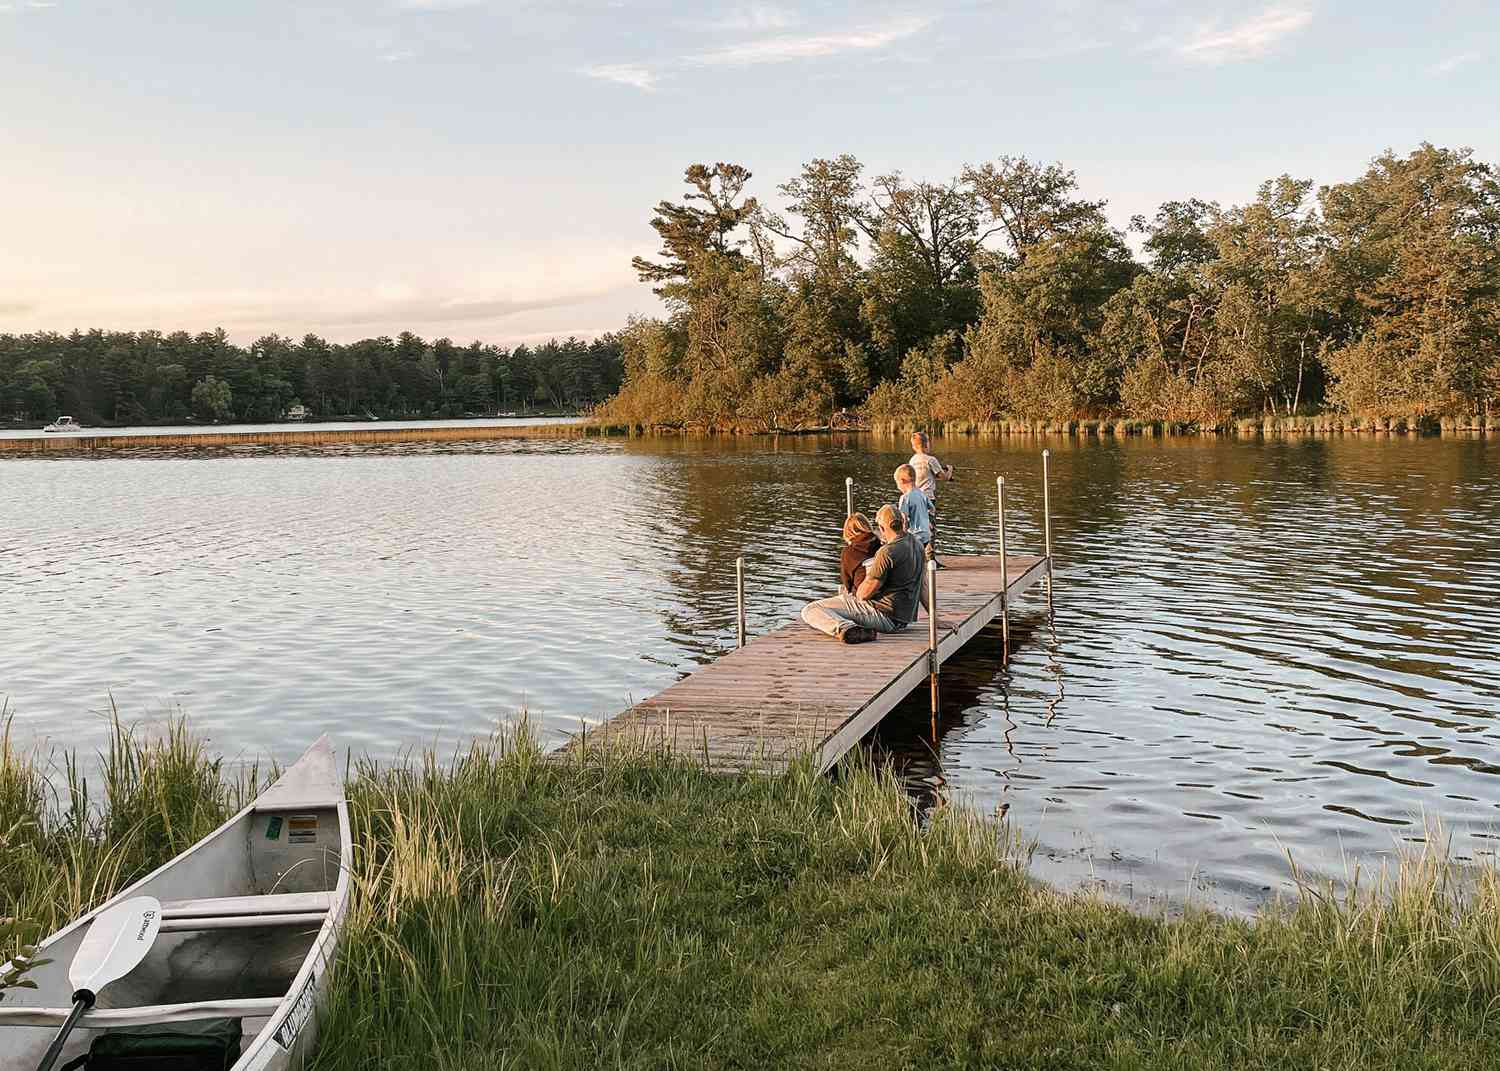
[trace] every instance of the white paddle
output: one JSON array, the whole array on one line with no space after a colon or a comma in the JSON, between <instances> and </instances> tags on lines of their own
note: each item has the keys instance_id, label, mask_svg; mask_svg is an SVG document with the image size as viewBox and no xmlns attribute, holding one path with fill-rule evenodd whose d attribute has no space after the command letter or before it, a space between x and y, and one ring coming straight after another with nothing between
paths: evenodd
<instances>
[{"instance_id":1,"label":"white paddle","mask_svg":"<svg viewBox=\"0 0 1500 1071\"><path fill-rule=\"evenodd\" d=\"M161 922L161 905L155 897L140 896L112 905L96 915L80 944L69 969L69 982L75 988L73 1009L44 1055L37 1071L50 1071L62 1051L67 1038L84 1012L94 1005L98 992L107 985L130 973L145 957L155 941Z\"/></svg>"}]
</instances>

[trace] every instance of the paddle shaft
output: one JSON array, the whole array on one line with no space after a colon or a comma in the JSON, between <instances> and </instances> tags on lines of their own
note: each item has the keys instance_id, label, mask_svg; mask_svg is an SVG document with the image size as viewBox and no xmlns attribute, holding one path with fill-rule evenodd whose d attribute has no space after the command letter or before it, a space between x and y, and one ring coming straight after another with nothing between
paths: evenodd
<instances>
[{"instance_id":1,"label":"paddle shaft","mask_svg":"<svg viewBox=\"0 0 1500 1071\"><path fill-rule=\"evenodd\" d=\"M50 1071L61 1054L68 1037L80 1018L94 1004L94 994L81 989L75 996L73 1009L44 1055L38 1067L38 1071Z\"/></svg>"}]
</instances>

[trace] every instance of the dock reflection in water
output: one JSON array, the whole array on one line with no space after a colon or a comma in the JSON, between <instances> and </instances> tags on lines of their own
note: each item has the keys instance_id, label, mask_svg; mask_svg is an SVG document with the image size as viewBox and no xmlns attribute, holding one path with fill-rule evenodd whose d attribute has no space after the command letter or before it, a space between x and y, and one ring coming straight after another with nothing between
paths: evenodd
<instances>
[{"instance_id":1,"label":"dock reflection in water","mask_svg":"<svg viewBox=\"0 0 1500 1071\"><path fill-rule=\"evenodd\" d=\"M371 754L481 734L525 705L549 739L655 692L735 643L734 557L746 555L751 633L782 625L808 597L832 590L846 473L864 510L894 496L889 473L907 452L896 440L847 439L522 442L168 452L0 460L0 689L17 714L17 731L90 747L111 693L127 717L156 716L178 703L226 754L293 756L322 729ZM1282 442L1052 440L1054 538L1058 564L1056 639L1035 596L1018 607L1012 666L1002 673L993 629L944 667L944 713L934 749L924 689L890 719L876 741L933 791L1007 816L1037 847L1036 872L1063 885L1102 881L1112 894L1149 902L1194 893L1229 909L1252 905L1285 885L1287 851L1313 876L1423 837L1425 819L1442 819L1460 856L1489 855L1498 828L1496 726L1500 695L1500 449L1493 440L1345 439ZM1039 442L964 440L934 444L960 477L941 489L943 544L954 552L994 552L994 477L1006 475L1014 554L1040 551Z\"/></svg>"}]
</instances>

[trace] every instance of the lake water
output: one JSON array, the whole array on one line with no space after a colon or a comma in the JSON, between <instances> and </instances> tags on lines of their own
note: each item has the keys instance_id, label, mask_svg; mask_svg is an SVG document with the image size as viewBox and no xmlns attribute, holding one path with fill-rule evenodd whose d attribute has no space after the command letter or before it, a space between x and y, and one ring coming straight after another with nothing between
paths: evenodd
<instances>
[{"instance_id":1,"label":"lake water","mask_svg":"<svg viewBox=\"0 0 1500 1071\"><path fill-rule=\"evenodd\" d=\"M734 644L734 557L747 557L750 632L781 626L807 597L832 590L846 474L865 510L892 496L890 471L907 453L896 440L856 437L747 440L572 440L122 452L86 457L0 457L0 675L19 737L95 748L112 698L125 718L155 720L178 708L227 755L290 758L325 729L342 745L378 756L426 743L450 746L526 709L550 742L661 688ZM924 691L893 714L871 745L895 757L916 789L1004 814L1036 846L1035 873L1066 887L1091 883L1140 904L1194 898L1240 911L1287 887L1289 854L1306 874L1335 878L1444 822L1457 857L1489 857L1500 834L1500 444L1493 439L1121 440L1051 440L1057 589L1055 636L1037 595L1018 607L1013 664L1002 673L993 629L945 667L943 724L932 741ZM1040 552L1040 442L959 440L933 446L960 474L940 495L945 548L994 553L994 477L1007 476L1014 552Z\"/></svg>"}]
</instances>

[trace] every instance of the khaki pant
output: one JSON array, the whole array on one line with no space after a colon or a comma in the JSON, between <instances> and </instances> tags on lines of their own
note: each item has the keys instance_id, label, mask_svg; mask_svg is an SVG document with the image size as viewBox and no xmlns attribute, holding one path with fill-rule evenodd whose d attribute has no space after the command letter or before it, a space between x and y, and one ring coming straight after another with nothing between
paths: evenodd
<instances>
[{"instance_id":1,"label":"khaki pant","mask_svg":"<svg viewBox=\"0 0 1500 1071\"><path fill-rule=\"evenodd\" d=\"M801 611L802 620L810 626L832 636L837 636L853 625L859 625L883 633L894 633L905 629L906 625L897 623L870 603L846 592L806 604Z\"/></svg>"}]
</instances>

